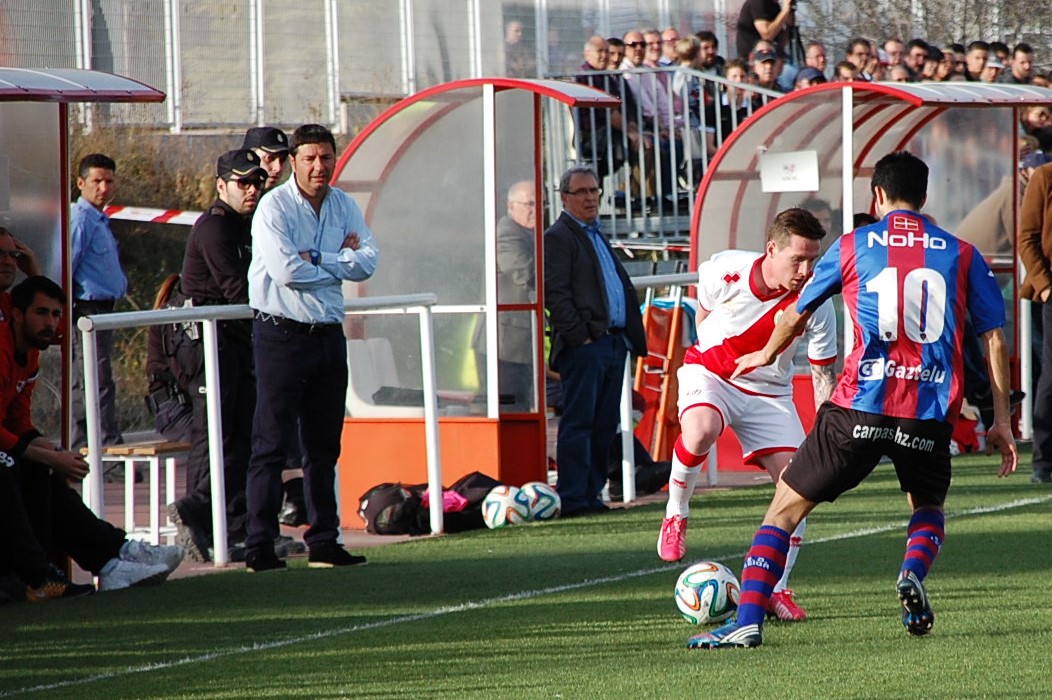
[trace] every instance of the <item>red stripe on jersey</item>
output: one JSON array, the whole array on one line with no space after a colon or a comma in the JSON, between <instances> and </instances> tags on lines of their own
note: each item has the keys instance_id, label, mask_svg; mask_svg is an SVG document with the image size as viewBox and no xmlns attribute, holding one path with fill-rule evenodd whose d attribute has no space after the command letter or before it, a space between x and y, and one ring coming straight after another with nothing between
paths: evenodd
<instances>
[{"instance_id":1,"label":"red stripe on jersey","mask_svg":"<svg viewBox=\"0 0 1052 700\"><path fill-rule=\"evenodd\" d=\"M844 368L831 398L832 402L844 408L851 408L858 391L858 364L865 348L859 340L863 337L856 318L858 306L858 278L856 268L856 246L857 235L853 233L844 236L840 242L840 267L842 278L842 294L847 312L845 316L845 324L849 318L853 326L853 335L855 342L845 359Z\"/></svg>"},{"instance_id":2,"label":"red stripe on jersey","mask_svg":"<svg viewBox=\"0 0 1052 700\"><path fill-rule=\"evenodd\" d=\"M837 358L835 354L834 356L827 358L823 359L819 359L809 358L809 363L813 365L822 366L826 366L835 363Z\"/></svg>"},{"instance_id":3,"label":"red stripe on jersey","mask_svg":"<svg viewBox=\"0 0 1052 700\"><path fill-rule=\"evenodd\" d=\"M959 256L954 299L954 318L961 320L961 326L956 329L954 340L954 352L952 368L950 375L950 387L949 402L946 415L946 421L953 425L957 422L963 398L963 360L964 352L963 348L964 336L963 320L967 313L967 287L974 255L976 250L973 246L965 245L959 240L958 244ZM950 317L949 309L946 317Z\"/></svg>"},{"instance_id":4,"label":"red stripe on jersey","mask_svg":"<svg viewBox=\"0 0 1052 700\"><path fill-rule=\"evenodd\" d=\"M721 343L696 354L703 366L721 378L728 379L737 367L736 361L739 357L763 348L773 332L777 319L785 308L796 303L798 292L792 292L787 294L742 333L736 336L729 337Z\"/></svg>"}]
</instances>

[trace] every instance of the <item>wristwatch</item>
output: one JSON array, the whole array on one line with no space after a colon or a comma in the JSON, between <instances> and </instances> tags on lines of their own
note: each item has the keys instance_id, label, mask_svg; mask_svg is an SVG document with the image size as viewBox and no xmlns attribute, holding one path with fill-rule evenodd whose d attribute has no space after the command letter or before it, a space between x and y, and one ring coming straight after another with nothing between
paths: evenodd
<instances>
[{"instance_id":1,"label":"wristwatch","mask_svg":"<svg viewBox=\"0 0 1052 700\"><path fill-rule=\"evenodd\" d=\"M316 266L319 265L320 259L320 252L316 249L309 249L310 263Z\"/></svg>"}]
</instances>

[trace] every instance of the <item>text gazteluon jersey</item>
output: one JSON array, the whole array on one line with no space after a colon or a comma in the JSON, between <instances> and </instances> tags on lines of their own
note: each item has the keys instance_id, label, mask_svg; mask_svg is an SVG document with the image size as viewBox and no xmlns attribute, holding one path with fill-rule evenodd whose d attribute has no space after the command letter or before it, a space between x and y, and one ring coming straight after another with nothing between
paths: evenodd
<instances>
[{"instance_id":1,"label":"text gazteluon jersey","mask_svg":"<svg viewBox=\"0 0 1052 700\"><path fill-rule=\"evenodd\" d=\"M769 366L760 367L731 381L729 377L735 368L738 357L763 348L773 331L774 325L780 313L798 300L798 292L781 291L762 297L753 283L754 270L760 266L764 256L750 251L731 250L716 254L699 266L698 304L709 313L698 328L698 342L685 354L684 363L702 365L711 372L747 392L771 396L792 395L793 357L799 337ZM808 357L812 364L830 364L836 360L836 321L832 304L816 304L817 312L810 318L804 334L808 337Z\"/></svg>"},{"instance_id":2,"label":"text gazteluon jersey","mask_svg":"<svg viewBox=\"0 0 1052 700\"><path fill-rule=\"evenodd\" d=\"M956 421L963 394L963 337L966 312L970 312L976 332L980 334L1005 325L1004 301L994 277L978 250L910 211L893 211L880 222L841 236L819 261L812 278L800 294L797 310L813 309L841 290L854 328L855 343L831 400L841 407L896 417Z\"/></svg>"}]
</instances>

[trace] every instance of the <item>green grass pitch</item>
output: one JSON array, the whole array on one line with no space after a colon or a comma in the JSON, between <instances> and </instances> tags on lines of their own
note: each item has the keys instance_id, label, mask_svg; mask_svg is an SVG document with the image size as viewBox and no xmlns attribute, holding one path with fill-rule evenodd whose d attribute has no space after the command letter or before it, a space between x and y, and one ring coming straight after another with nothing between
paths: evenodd
<instances>
[{"instance_id":1,"label":"green grass pitch","mask_svg":"<svg viewBox=\"0 0 1052 700\"><path fill-rule=\"evenodd\" d=\"M684 641L699 630L679 618L671 592L679 571L692 561L715 558L736 571L772 493L769 485L708 493L693 500L687 562L668 566L656 558L655 543L663 508L655 504L599 516L405 542L369 550L369 566L350 570L307 570L304 559L294 559L290 570L251 575L239 569L140 589L36 605L22 604L0 607L0 698L172 698L673 698L677 697L796 698L1033 698L1049 694L1048 649L1052 640L1051 488L1030 485L1028 469L999 481L992 457L959 457L947 506L947 540L927 582L937 620L928 637L912 638L902 628L893 585L904 547L907 509L890 467L882 464L862 487L813 513L792 585L811 618L802 624L767 623L764 647L752 650L688 651Z\"/></svg>"}]
</instances>

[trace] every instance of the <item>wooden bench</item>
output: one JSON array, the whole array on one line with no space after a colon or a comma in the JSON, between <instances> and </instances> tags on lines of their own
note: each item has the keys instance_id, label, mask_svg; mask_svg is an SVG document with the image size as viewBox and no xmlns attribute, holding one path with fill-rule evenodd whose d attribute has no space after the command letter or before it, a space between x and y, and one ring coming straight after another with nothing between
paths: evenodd
<instances>
[{"instance_id":1,"label":"wooden bench","mask_svg":"<svg viewBox=\"0 0 1052 700\"><path fill-rule=\"evenodd\" d=\"M124 528L129 536L145 538L152 544L159 544L162 535L174 535L177 530L166 514L164 526L159 522L162 504L160 500L160 469L163 460L165 471L164 505L176 500L176 460L188 456L191 443L154 440L106 446L102 448L101 461L122 463L124 468L125 500L125 521ZM135 465L141 462L148 466L149 480L149 525L140 527L135 524ZM87 454L87 450L83 447L81 454Z\"/></svg>"}]
</instances>

